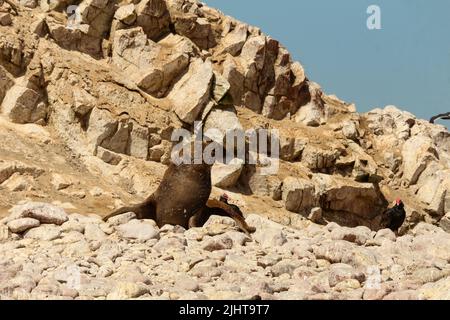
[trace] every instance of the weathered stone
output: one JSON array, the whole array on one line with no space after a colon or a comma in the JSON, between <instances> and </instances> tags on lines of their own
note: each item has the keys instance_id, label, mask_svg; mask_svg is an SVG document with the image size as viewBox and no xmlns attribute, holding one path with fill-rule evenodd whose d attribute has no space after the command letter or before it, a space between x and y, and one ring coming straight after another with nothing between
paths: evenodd
<instances>
[{"instance_id":1,"label":"weathered stone","mask_svg":"<svg viewBox=\"0 0 450 320\"><path fill-rule=\"evenodd\" d=\"M119 7L116 11L114 15L114 18L118 20L127 25L132 25L136 20L135 4L130 4Z\"/></svg>"},{"instance_id":2,"label":"weathered stone","mask_svg":"<svg viewBox=\"0 0 450 320\"><path fill-rule=\"evenodd\" d=\"M342 131L343 135L348 139L352 140L356 140L358 137L358 130L354 122L353 122L350 121L343 124Z\"/></svg>"},{"instance_id":3,"label":"weathered stone","mask_svg":"<svg viewBox=\"0 0 450 320\"><path fill-rule=\"evenodd\" d=\"M25 123L36 122L41 119L45 120L47 113L46 106L38 103L41 97L39 93L27 87L19 85L14 85L5 95L2 105L2 112L12 121L16 123Z\"/></svg>"},{"instance_id":4,"label":"weathered stone","mask_svg":"<svg viewBox=\"0 0 450 320\"><path fill-rule=\"evenodd\" d=\"M186 42L174 35L167 37L158 43L148 40L142 28L138 28L119 30L115 32L113 43L113 62L126 73L130 75L132 80L141 88L148 93L159 97L164 96L172 83L188 65L189 61L189 52L184 52L181 50L186 50Z\"/></svg>"},{"instance_id":5,"label":"weathered stone","mask_svg":"<svg viewBox=\"0 0 450 320\"><path fill-rule=\"evenodd\" d=\"M207 116L205 121L204 128L204 134L206 135L215 141L219 142L225 141L226 136L228 135L232 136L241 132L243 132L243 128L236 114L236 109L233 107L218 106L220 107L213 107Z\"/></svg>"},{"instance_id":6,"label":"weathered stone","mask_svg":"<svg viewBox=\"0 0 450 320\"><path fill-rule=\"evenodd\" d=\"M32 218L38 220L42 223L60 225L67 221L68 217L65 211L61 208L50 204L37 202L29 202L22 205L18 205L14 207L10 211L12 216L18 218L25 217Z\"/></svg>"},{"instance_id":7,"label":"weathered stone","mask_svg":"<svg viewBox=\"0 0 450 320\"><path fill-rule=\"evenodd\" d=\"M220 236L216 236L209 239L205 240L205 244L202 246L203 250L208 251L213 251L220 250L231 249L233 245L233 240L229 237L226 235L222 235Z\"/></svg>"},{"instance_id":8,"label":"weathered stone","mask_svg":"<svg viewBox=\"0 0 450 320\"><path fill-rule=\"evenodd\" d=\"M120 283L116 285L108 295L107 298L109 300L120 300L136 298L141 296L145 294L149 291L147 287L148 286L146 286L142 284L129 282L120 282Z\"/></svg>"},{"instance_id":9,"label":"weathered stone","mask_svg":"<svg viewBox=\"0 0 450 320\"><path fill-rule=\"evenodd\" d=\"M221 43L222 48L222 52L232 54L230 55L236 56L241 50L244 44L247 39L248 27L247 25L238 23L233 30L226 35L223 39Z\"/></svg>"},{"instance_id":10,"label":"weathered stone","mask_svg":"<svg viewBox=\"0 0 450 320\"><path fill-rule=\"evenodd\" d=\"M106 234L102 231L98 225L94 224L87 224L85 227L85 232L84 230L85 238L89 241L101 241L105 239L106 238Z\"/></svg>"},{"instance_id":11,"label":"weathered stone","mask_svg":"<svg viewBox=\"0 0 450 320\"><path fill-rule=\"evenodd\" d=\"M344 178L340 178L322 174L317 174L313 176L313 181L316 187L316 191L320 196L321 207L325 210L330 210L344 212L347 214L338 221L352 226L360 224L370 224L372 220L384 211L386 203L380 196L373 184L369 183L360 183Z\"/></svg>"},{"instance_id":12,"label":"weathered stone","mask_svg":"<svg viewBox=\"0 0 450 320\"><path fill-rule=\"evenodd\" d=\"M170 18L168 9L165 0L145 0L139 2L136 7L137 21L137 25L141 26L146 34L149 38L154 40L158 39L161 35L165 33L169 30Z\"/></svg>"},{"instance_id":13,"label":"weathered stone","mask_svg":"<svg viewBox=\"0 0 450 320\"><path fill-rule=\"evenodd\" d=\"M402 150L403 164L403 178L411 185L415 184L420 176L427 166L429 162L434 161L436 152L432 141L430 138L422 136L416 136L406 141L404 145Z\"/></svg>"},{"instance_id":14,"label":"weathered stone","mask_svg":"<svg viewBox=\"0 0 450 320\"><path fill-rule=\"evenodd\" d=\"M115 226L121 225L127 223L132 220L135 219L136 219L136 214L132 212L128 212L130 213L125 213L111 218L107 221L110 225Z\"/></svg>"},{"instance_id":15,"label":"weathered stone","mask_svg":"<svg viewBox=\"0 0 450 320\"><path fill-rule=\"evenodd\" d=\"M21 233L35 227L38 227L40 224L39 220L31 218L21 218L16 220L10 221L7 225L12 233Z\"/></svg>"},{"instance_id":16,"label":"weathered stone","mask_svg":"<svg viewBox=\"0 0 450 320\"><path fill-rule=\"evenodd\" d=\"M187 73L177 82L168 97L172 102L174 111L182 121L191 124L196 120L203 110L211 96L211 88L214 76L211 62L208 60L204 62L198 58L192 62Z\"/></svg>"},{"instance_id":17,"label":"weathered stone","mask_svg":"<svg viewBox=\"0 0 450 320\"><path fill-rule=\"evenodd\" d=\"M121 162L122 158L119 154L116 153L99 146L98 148L97 146L97 155L100 159L109 164L113 165L117 165Z\"/></svg>"},{"instance_id":18,"label":"weathered stone","mask_svg":"<svg viewBox=\"0 0 450 320\"><path fill-rule=\"evenodd\" d=\"M315 186L309 181L304 179L289 177L283 181L282 190L282 198L285 204L286 209L293 212L309 212L312 208L316 206L318 202L315 193Z\"/></svg>"},{"instance_id":19,"label":"weathered stone","mask_svg":"<svg viewBox=\"0 0 450 320\"><path fill-rule=\"evenodd\" d=\"M337 285L341 282L345 280L351 279L355 279L359 281L359 282L363 282L365 279L365 275L361 272L356 271L352 266L346 264L340 263L336 263L338 264L333 264L330 266L329 281L330 286L333 287Z\"/></svg>"},{"instance_id":20,"label":"weathered stone","mask_svg":"<svg viewBox=\"0 0 450 320\"><path fill-rule=\"evenodd\" d=\"M238 181L244 166L244 161L239 159L235 158L228 164L217 163L212 167L211 174L212 184L217 187L222 188L229 188L235 186Z\"/></svg>"},{"instance_id":21,"label":"weathered stone","mask_svg":"<svg viewBox=\"0 0 450 320\"><path fill-rule=\"evenodd\" d=\"M130 134L129 145L129 155L145 160L147 160L148 155L149 143L149 132L148 128L147 128L134 124Z\"/></svg>"},{"instance_id":22,"label":"weathered stone","mask_svg":"<svg viewBox=\"0 0 450 320\"><path fill-rule=\"evenodd\" d=\"M53 225L42 225L40 226L29 230L24 234L24 238L27 239L29 238L44 241L50 241L56 239L60 236L62 230L58 227Z\"/></svg>"},{"instance_id":23,"label":"weathered stone","mask_svg":"<svg viewBox=\"0 0 450 320\"><path fill-rule=\"evenodd\" d=\"M81 88L77 88L75 87L72 92L73 94L73 98L74 102L73 109L78 115L83 116L85 115L93 109L95 105L95 98L85 90Z\"/></svg>"},{"instance_id":24,"label":"weathered stone","mask_svg":"<svg viewBox=\"0 0 450 320\"><path fill-rule=\"evenodd\" d=\"M149 221L136 220L132 220L124 224L117 226L116 229L119 235L127 239L134 239L142 241L146 241L152 239L159 239L159 231L155 224Z\"/></svg>"},{"instance_id":25,"label":"weathered stone","mask_svg":"<svg viewBox=\"0 0 450 320\"><path fill-rule=\"evenodd\" d=\"M445 231L449 233L450 233L450 213L449 211L440 221L439 226Z\"/></svg>"},{"instance_id":26,"label":"weathered stone","mask_svg":"<svg viewBox=\"0 0 450 320\"><path fill-rule=\"evenodd\" d=\"M52 178L51 182L54 187L56 190L60 190L65 189L73 185L73 183L72 179L69 178L60 174L52 174Z\"/></svg>"},{"instance_id":27,"label":"weathered stone","mask_svg":"<svg viewBox=\"0 0 450 320\"><path fill-rule=\"evenodd\" d=\"M285 233L280 225L256 215L252 214L247 217L246 222L250 225L256 228L256 231L253 235L253 239L259 243L263 247L268 247L279 246L283 245L287 241Z\"/></svg>"}]
</instances>

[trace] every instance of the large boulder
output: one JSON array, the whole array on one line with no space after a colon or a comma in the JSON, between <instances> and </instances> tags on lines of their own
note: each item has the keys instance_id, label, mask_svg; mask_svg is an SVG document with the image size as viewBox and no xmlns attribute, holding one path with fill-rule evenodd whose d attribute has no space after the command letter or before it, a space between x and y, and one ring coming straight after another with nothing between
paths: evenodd
<instances>
[{"instance_id":1,"label":"large boulder","mask_svg":"<svg viewBox=\"0 0 450 320\"><path fill-rule=\"evenodd\" d=\"M220 45L222 52L231 54L232 56L236 56L242 49L247 39L248 33L248 25L240 23L237 23L232 30L227 33L222 40Z\"/></svg>"},{"instance_id":2,"label":"large boulder","mask_svg":"<svg viewBox=\"0 0 450 320\"><path fill-rule=\"evenodd\" d=\"M204 123L204 132L213 140L220 142L223 138L224 142L227 135L233 135L239 132L243 132L243 128L240 122L236 113L236 109L232 106L221 106L217 107L213 107L208 114ZM214 131L210 133L207 132L211 129L214 129Z\"/></svg>"},{"instance_id":3,"label":"large boulder","mask_svg":"<svg viewBox=\"0 0 450 320\"><path fill-rule=\"evenodd\" d=\"M285 204L286 209L292 212L301 213L309 213L311 209L318 205L318 199L315 193L315 188L314 184L310 181L305 179L289 177L284 180L282 186L282 198Z\"/></svg>"},{"instance_id":4,"label":"large boulder","mask_svg":"<svg viewBox=\"0 0 450 320\"><path fill-rule=\"evenodd\" d=\"M125 73L142 89L148 93L159 97L164 96L176 77L178 76L185 70L189 63L189 52L185 52L186 41L174 35L169 36L160 44L148 39L141 27L121 30L116 31L114 35L112 55L112 61Z\"/></svg>"},{"instance_id":5,"label":"large boulder","mask_svg":"<svg viewBox=\"0 0 450 320\"><path fill-rule=\"evenodd\" d=\"M360 183L347 178L340 177L321 174L315 174L312 180L316 187L316 191L320 197L320 206L326 211L334 213L329 217L341 224L353 227L359 225L364 225L375 228L379 226L372 226L372 220L383 212L387 206L387 202L381 194L372 183Z\"/></svg>"},{"instance_id":6,"label":"large boulder","mask_svg":"<svg viewBox=\"0 0 450 320\"><path fill-rule=\"evenodd\" d=\"M157 40L161 36L169 31L170 17L168 9L165 0L144 0L137 3L136 9L137 19L136 24L141 27L149 38L153 40Z\"/></svg>"},{"instance_id":7,"label":"large boulder","mask_svg":"<svg viewBox=\"0 0 450 320\"><path fill-rule=\"evenodd\" d=\"M417 182L418 187L417 198L425 204L425 210L429 212L432 216L441 217L450 210L450 196L449 192L450 188L450 170L441 170L441 167L437 163L433 162L422 172Z\"/></svg>"},{"instance_id":8,"label":"large boulder","mask_svg":"<svg viewBox=\"0 0 450 320\"><path fill-rule=\"evenodd\" d=\"M14 206L10 211L11 213L7 220L11 221L23 218L31 218L37 220L41 223L48 224L61 225L69 219L65 211L61 208L50 204L37 202L27 202L29 203Z\"/></svg>"},{"instance_id":9,"label":"large boulder","mask_svg":"<svg viewBox=\"0 0 450 320\"><path fill-rule=\"evenodd\" d=\"M211 174L212 184L217 187L222 188L229 188L235 186L238 181L243 169L244 165L244 161L240 159L235 158L231 162L227 164L221 163L217 163L212 167Z\"/></svg>"},{"instance_id":10,"label":"large boulder","mask_svg":"<svg viewBox=\"0 0 450 320\"><path fill-rule=\"evenodd\" d=\"M206 106L211 97L211 92L214 76L212 65L210 60L203 61L200 59L196 59L191 64L188 71L174 86L168 96L173 104L173 110L182 121L191 125L199 117Z\"/></svg>"},{"instance_id":11,"label":"large boulder","mask_svg":"<svg viewBox=\"0 0 450 320\"><path fill-rule=\"evenodd\" d=\"M405 142L402 149L403 165L403 177L406 182L410 185L415 184L429 163L436 159L437 152L434 146L433 142L429 137L423 136L416 136L411 138Z\"/></svg>"},{"instance_id":12,"label":"large boulder","mask_svg":"<svg viewBox=\"0 0 450 320\"><path fill-rule=\"evenodd\" d=\"M172 0L167 2L172 25L176 33L186 37L193 41L200 49L208 49L214 47L216 44L216 38L211 24L202 12L202 9L198 7L196 3ZM196 12L189 11L189 6L192 6L190 10L195 10Z\"/></svg>"},{"instance_id":13,"label":"large boulder","mask_svg":"<svg viewBox=\"0 0 450 320\"><path fill-rule=\"evenodd\" d=\"M2 113L6 115L13 122L20 123L45 122L47 115L47 106L42 100L40 93L23 85L16 84L6 93L2 105Z\"/></svg>"}]
</instances>

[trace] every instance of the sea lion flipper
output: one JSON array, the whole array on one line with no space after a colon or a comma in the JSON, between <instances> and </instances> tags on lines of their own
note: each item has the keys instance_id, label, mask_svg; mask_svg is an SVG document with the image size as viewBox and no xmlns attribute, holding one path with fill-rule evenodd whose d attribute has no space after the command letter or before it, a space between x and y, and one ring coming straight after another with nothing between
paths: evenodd
<instances>
[{"instance_id":1,"label":"sea lion flipper","mask_svg":"<svg viewBox=\"0 0 450 320\"><path fill-rule=\"evenodd\" d=\"M244 218L238 213L229 205L223 202L216 199L209 199L207 202L208 211L213 212L215 208L221 209L225 214L227 216L231 217L237 224L240 229L248 235L256 231L255 227L250 227L246 222Z\"/></svg>"},{"instance_id":2,"label":"sea lion flipper","mask_svg":"<svg viewBox=\"0 0 450 320\"><path fill-rule=\"evenodd\" d=\"M188 222L188 228L202 227L203 225L209 217L210 216L208 213L208 208L201 208L195 212L194 215L191 216ZM206 216L205 214L206 212Z\"/></svg>"},{"instance_id":3,"label":"sea lion flipper","mask_svg":"<svg viewBox=\"0 0 450 320\"><path fill-rule=\"evenodd\" d=\"M113 212L107 216L102 219L106 221L111 218L118 215L126 213L131 212L135 213L138 219L152 219L156 221L156 207L153 194L142 203L132 206L126 206L118 209Z\"/></svg>"}]
</instances>

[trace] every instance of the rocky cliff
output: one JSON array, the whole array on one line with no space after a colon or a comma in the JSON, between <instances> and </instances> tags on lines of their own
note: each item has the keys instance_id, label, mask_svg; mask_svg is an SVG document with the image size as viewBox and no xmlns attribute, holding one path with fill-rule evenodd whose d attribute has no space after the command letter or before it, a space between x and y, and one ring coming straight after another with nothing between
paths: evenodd
<instances>
[{"instance_id":1,"label":"rocky cliff","mask_svg":"<svg viewBox=\"0 0 450 320\"><path fill-rule=\"evenodd\" d=\"M326 93L306 76L303 68L278 41L263 34L259 29L236 20L194 0L84 0L27 0L5 3L0 1L0 216L6 217L13 206L33 201L51 203L76 216L94 214L102 216L125 203L137 202L155 190L170 160L171 136L174 129L183 128L193 131L193 121L202 120L206 128L218 128L222 133L242 129L266 129L279 132L281 167L275 175L262 175L261 166L243 163L217 164L213 167L214 197L225 190L245 214L254 214L296 229L315 226L327 235L336 222L343 227L365 226L364 233L372 242L376 232L384 227L380 217L391 201L400 196L406 206L407 218L399 234L414 237L414 227L435 225L450 232L450 135L445 127L428 123L392 106L362 114L357 113L355 106ZM1 224L5 246L40 246L42 241L84 241L89 244L83 249L95 251L91 239L67 240L69 230L88 238L85 228L57 230L52 240L32 236L41 220L15 222L8 217ZM341 263L342 259L329 259L308 247L306 251L332 263ZM113 225L105 233L115 236ZM395 243L395 235L382 235ZM448 270L445 262L438 270ZM351 277L363 283L362 277ZM315 237L307 232L304 237ZM366 245L367 239L358 245Z\"/></svg>"}]
</instances>

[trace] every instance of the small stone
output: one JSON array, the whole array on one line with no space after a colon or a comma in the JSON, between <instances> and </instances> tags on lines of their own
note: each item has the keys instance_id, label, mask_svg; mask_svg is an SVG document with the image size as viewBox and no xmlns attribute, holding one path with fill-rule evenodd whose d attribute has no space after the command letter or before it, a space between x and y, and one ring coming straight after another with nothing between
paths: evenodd
<instances>
[{"instance_id":1,"label":"small stone","mask_svg":"<svg viewBox=\"0 0 450 320\"><path fill-rule=\"evenodd\" d=\"M88 192L94 197L98 197L102 196L105 192L104 190L99 187L95 187L93 188Z\"/></svg>"},{"instance_id":2,"label":"small stone","mask_svg":"<svg viewBox=\"0 0 450 320\"><path fill-rule=\"evenodd\" d=\"M75 231L80 233L84 233L85 227L84 225L79 222L75 220L69 220L61 225L61 230L64 232L68 232Z\"/></svg>"},{"instance_id":3,"label":"small stone","mask_svg":"<svg viewBox=\"0 0 450 320\"><path fill-rule=\"evenodd\" d=\"M161 239L152 247L157 251L160 252L165 252L171 250L184 250L184 249L186 245L186 241L187 240L176 237L165 237Z\"/></svg>"},{"instance_id":4,"label":"small stone","mask_svg":"<svg viewBox=\"0 0 450 320\"><path fill-rule=\"evenodd\" d=\"M53 225L42 225L40 226L29 230L25 233L24 238L28 239L28 238L45 241L50 241L56 239L60 236L62 230L58 227Z\"/></svg>"},{"instance_id":5,"label":"small stone","mask_svg":"<svg viewBox=\"0 0 450 320\"><path fill-rule=\"evenodd\" d=\"M85 227L85 233L84 231L85 237L88 241L100 241L105 239L106 237L106 235L100 228L97 224L87 224Z\"/></svg>"},{"instance_id":6,"label":"small stone","mask_svg":"<svg viewBox=\"0 0 450 320\"><path fill-rule=\"evenodd\" d=\"M121 6L115 13L114 18L122 22L127 25L131 25L135 22L136 18L136 15L135 8L134 4L128 4L130 5Z\"/></svg>"},{"instance_id":7,"label":"small stone","mask_svg":"<svg viewBox=\"0 0 450 320\"><path fill-rule=\"evenodd\" d=\"M159 239L159 229L155 226L154 222L152 223L148 221L138 220L131 220L125 224L119 225L116 229L119 235L124 238L130 239L134 239L142 241L146 241L152 239Z\"/></svg>"},{"instance_id":8,"label":"small stone","mask_svg":"<svg viewBox=\"0 0 450 320\"><path fill-rule=\"evenodd\" d=\"M230 249L233 247L233 241L229 236L225 235L221 236L217 236L209 239L205 241L205 244L201 247L205 250L208 251L212 251Z\"/></svg>"},{"instance_id":9,"label":"small stone","mask_svg":"<svg viewBox=\"0 0 450 320\"><path fill-rule=\"evenodd\" d=\"M38 227L40 224L39 220L31 218L23 218L11 221L7 224L11 232L16 233L21 233L35 227Z\"/></svg>"},{"instance_id":10,"label":"small stone","mask_svg":"<svg viewBox=\"0 0 450 320\"><path fill-rule=\"evenodd\" d=\"M358 131L356 126L354 122L348 121L346 122L345 122L342 128L342 132L344 136L348 139L352 140L356 140L358 137Z\"/></svg>"},{"instance_id":11,"label":"small stone","mask_svg":"<svg viewBox=\"0 0 450 320\"><path fill-rule=\"evenodd\" d=\"M73 183L69 178L68 178L60 174L53 174L52 177L51 182L55 189L59 191L60 190L65 189L74 184Z\"/></svg>"},{"instance_id":12,"label":"small stone","mask_svg":"<svg viewBox=\"0 0 450 320\"><path fill-rule=\"evenodd\" d=\"M8 13L1 13L0 11L0 25L4 26L8 26L12 24L12 22L11 15Z\"/></svg>"},{"instance_id":13,"label":"small stone","mask_svg":"<svg viewBox=\"0 0 450 320\"><path fill-rule=\"evenodd\" d=\"M363 273L359 272L356 271L352 266L345 264L341 263L337 263L330 266L329 273L329 283L331 287L335 286L339 283L345 280L351 279L355 279L361 282L365 281L365 277Z\"/></svg>"},{"instance_id":14,"label":"small stone","mask_svg":"<svg viewBox=\"0 0 450 320\"><path fill-rule=\"evenodd\" d=\"M141 296L149 292L148 288L144 285L139 283L125 282L120 282L120 283L116 285L114 289L107 295L107 299L110 300L120 300L136 298Z\"/></svg>"},{"instance_id":15,"label":"small stone","mask_svg":"<svg viewBox=\"0 0 450 320\"><path fill-rule=\"evenodd\" d=\"M128 212L117 216L111 217L107 222L112 226L116 226L120 225L125 224L134 219L136 219L136 214L132 212Z\"/></svg>"},{"instance_id":16,"label":"small stone","mask_svg":"<svg viewBox=\"0 0 450 320\"><path fill-rule=\"evenodd\" d=\"M319 223L322 219L322 209L320 207L316 207L316 208L311 209L310 214L309 213L308 219L315 223Z\"/></svg>"},{"instance_id":17,"label":"small stone","mask_svg":"<svg viewBox=\"0 0 450 320\"><path fill-rule=\"evenodd\" d=\"M9 229L6 225L0 224L0 241L7 240L9 235Z\"/></svg>"},{"instance_id":18,"label":"small stone","mask_svg":"<svg viewBox=\"0 0 450 320\"><path fill-rule=\"evenodd\" d=\"M67 221L68 217L65 211L61 208L50 204L37 202L30 202L25 204L16 206L11 209L11 216L18 217L26 217L33 218L38 220L42 223L60 225Z\"/></svg>"}]
</instances>

